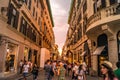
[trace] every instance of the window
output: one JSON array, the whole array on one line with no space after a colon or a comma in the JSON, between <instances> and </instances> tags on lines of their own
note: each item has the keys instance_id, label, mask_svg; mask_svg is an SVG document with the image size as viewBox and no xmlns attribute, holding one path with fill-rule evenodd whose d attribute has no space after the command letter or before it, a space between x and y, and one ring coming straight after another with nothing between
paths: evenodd
<instances>
[{"instance_id":1,"label":"window","mask_svg":"<svg viewBox=\"0 0 120 80\"><path fill-rule=\"evenodd\" d=\"M40 27L40 31L42 31L42 23L40 19L40 16L38 20L38 24Z\"/></svg>"},{"instance_id":2,"label":"window","mask_svg":"<svg viewBox=\"0 0 120 80\"><path fill-rule=\"evenodd\" d=\"M101 0L101 5L102 3L101 8L105 8L106 6L106 0Z\"/></svg>"},{"instance_id":3,"label":"window","mask_svg":"<svg viewBox=\"0 0 120 80\"><path fill-rule=\"evenodd\" d=\"M29 11L31 8L31 0L29 0L28 7Z\"/></svg>"},{"instance_id":4,"label":"window","mask_svg":"<svg viewBox=\"0 0 120 80\"><path fill-rule=\"evenodd\" d=\"M27 34L26 30L27 32L27 23L22 17L21 21L20 32L24 34L25 36Z\"/></svg>"},{"instance_id":5,"label":"window","mask_svg":"<svg viewBox=\"0 0 120 80\"><path fill-rule=\"evenodd\" d=\"M32 32L32 39L35 43L36 41L36 35L37 35L34 29Z\"/></svg>"},{"instance_id":6,"label":"window","mask_svg":"<svg viewBox=\"0 0 120 80\"><path fill-rule=\"evenodd\" d=\"M97 11L97 6L96 1L93 5L94 11L95 14Z\"/></svg>"},{"instance_id":7,"label":"window","mask_svg":"<svg viewBox=\"0 0 120 80\"><path fill-rule=\"evenodd\" d=\"M78 25L79 23L80 22L82 17L80 13L77 23Z\"/></svg>"},{"instance_id":8,"label":"window","mask_svg":"<svg viewBox=\"0 0 120 80\"><path fill-rule=\"evenodd\" d=\"M81 39L82 35L81 24L80 25L78 32L78 40Z\"/></svg>"},{"instance_id":9,"label":"window","mask_svg":"<svg viewBox=\"0 0 120 80\"><path fill-rule=\"evenodd\" d=\"M39 45L42 46L42 39L40 34L39 41Z\"/></svg>"},{"instance_id":10,"label":"window","mask_svg":"<svg viewBox=\"0 0 120 80\"><path fill-rule=\"evenodd\" d=\"M117 3L117 0L110 0L110 5Z\"/></svg>"},{"instance_id":11,"label":"window","mask_svg":"<svg viewBox=\"0 0 120 80\"><path fill-rule=\"evenodd\" d=\"M79 10L79 8L81 1L82 0L78 0L77 10L78 8Z\"/></svg>"},{"instance_id":12,"label":"window","mask_svg":"<svg viewBox=\"0 0 120 80\"><path fill-rule=\"evenodd\" d=\"M26 35L29 39L30 37L30 25L28 23L26 31Z\"/></svg>"},{"instance_id":13,"label":"window","mask_svg":"<svg viewBox=\"0 0 120 80\"><path fill-rule=\"evenodd\" d=\"M29 37L32 41L32 29L30 25L29 30Z\"/></svg>"},{"instance_id":14,"label":"window","mask_svg":"<svg viewBox=\"0 0 120 80\"><path fill-rule=\"evenodd\" d=\"M83 6L83 15L87 9L87 3L86 0Z\"/></svg>"},{"instance_id":15,"label":"window","mask_svg":"<svg viewBox=\"0 0 120 80\"><path fill-rule=\"evenodd\" d=\"M45 23L44 24L44 35L46 35L47 31L47 27Z\"/></svg>"},{"instance_id":16,"label":"window","mask_svg":"<svg viewBox=\"0 0 120 80\"><path fill-rule=\"evenodd\" d=\"M37 21L37 11L36 14L36 18L35 18Z\"/></svg>"},{"instance_id":17,"label":"window","mask_svg":"<svg viewBox=\"0 0 120 80\"><path fill-rule=\"evenodd\" d=\"M35 6L33 9L33 17L35 14Z\"/></svg>"},{"instance_id":18,"label":"window","mask_svg":"<svg viewBox=\"0 0 120 80\"><path fill-rule=\"evenodd\" d=\"M12 4L9 5L8 14L8 22L7 23L11 25L11 27L15 28L16 30L18 26L18 24L19 12L16 10Z\"/></svg>"},{"instance_id":19,"label":"window","mask_svg":"<svg viewBox=\"0 0 120 80\"><path fill-rule=\"evenodd\" d=\"M86 27L87 21L87 17L84 18L83 27L83 34L87 33L86 32L87 25Z\"/></svg>"}]
</instances>

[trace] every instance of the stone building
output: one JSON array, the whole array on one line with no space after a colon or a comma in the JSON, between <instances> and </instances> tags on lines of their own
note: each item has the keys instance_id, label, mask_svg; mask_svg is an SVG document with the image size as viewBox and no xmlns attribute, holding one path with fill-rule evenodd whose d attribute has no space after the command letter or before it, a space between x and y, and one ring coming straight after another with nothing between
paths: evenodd
<instances>
[{"instance_id":1,"label":"stone building","mask_svg":"<svg viewBox=\"0 0 120 80\"><path fill-rule=\"evenodd\" d=\"M71 62L78 61L82 63L84 60L88 66L88 71L92 71L90 70L92 69L96 75L100 75L100 64L105 60L109 60L113 65L113 69L115 69L116 68L115 63L120 60L120 26L120 21L119 23L120 17L120 7L119 0L72 0L70 12L68 21L69 25L70 25L68 30L66 42L65 42L67 49L66 56L67 56L69 61Z\"/></svg>"},{"instance_id":2,"label":"stone building","mask_svg":"<svg viewBox=\"0 0 120 80\"><path fill-rule=\"evenodd\" d=\"M52 44L54 44L55 40L53 30L53 26L54 26L53 22L52 17L49 0L0 0L0 56L0 77L4 77L9 76L18 72L19 66L19 62L21 59L24 60L31 60L32 63L37 65L40 66L40 57L42 53L41 52L41 48L45 48L49 50L50 49Z\"/></svg>"}]
</instances>

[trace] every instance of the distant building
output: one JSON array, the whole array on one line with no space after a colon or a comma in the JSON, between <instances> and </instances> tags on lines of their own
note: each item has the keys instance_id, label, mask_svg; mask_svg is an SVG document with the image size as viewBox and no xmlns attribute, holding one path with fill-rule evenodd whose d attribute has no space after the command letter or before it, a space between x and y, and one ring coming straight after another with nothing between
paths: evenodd
<instances>
[{"instance_id":1,"label":"distant building","mask_svg":"<svg viewBox=\"0 0 120 80\"><path fill-rule=\"evenodd\" d=\"M68 61L70 62L79 61L81 64L84 60L86 62L90 72L91 67L92 69L92 70L96 72L96 75L100 75L100 65L104 60L108 60L112 62L114 70L116 68L115 63L120 60L120 20L120 7L119 0L72 0L69 17L68 21L69 25L66 42L65 43L66 48L67 46L66 56L68 57Z\"/></svg>"},{"instance_id":2,"label":"distant building","mask_svg":"<svg viewBox=\"0 0 120 80\"><path fill-rule=\"evenodd\" d=\"M53 23L51 11L49 1L45 0L0 0L0 77L4 77L9 76L15 73L15 74L18 72L19 62L21 59L24 60L31 60L33 64L38 64L36 65L40 66L40 57L42 53L41 52L41 48L45 48L49 50L50 52L51 45L55 43L55 39L53 31L54 23Z\"/></svg>"}]
</instances>

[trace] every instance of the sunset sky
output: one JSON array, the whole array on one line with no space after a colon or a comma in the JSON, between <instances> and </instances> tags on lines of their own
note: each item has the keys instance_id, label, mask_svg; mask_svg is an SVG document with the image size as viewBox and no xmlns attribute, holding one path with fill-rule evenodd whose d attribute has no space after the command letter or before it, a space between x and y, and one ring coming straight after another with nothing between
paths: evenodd
<instances>
[{"instance_id":1,"label":"sunset sky","mask_svg":"<svg viewBox=\"0 0 120 80\"><path fill-rule=\"evenodd\" d=\"M66 34L68 29L68 25L67 20L68 22L68 17L69 13L70 5L71 0L50 0L51 7L52 11L53 21L54 19L54 25L55 25L53 29L54 31L56 44L58 44L59 48L59 50L62 49L63 46L66 39Z\"/></svg>"}]
</instances>

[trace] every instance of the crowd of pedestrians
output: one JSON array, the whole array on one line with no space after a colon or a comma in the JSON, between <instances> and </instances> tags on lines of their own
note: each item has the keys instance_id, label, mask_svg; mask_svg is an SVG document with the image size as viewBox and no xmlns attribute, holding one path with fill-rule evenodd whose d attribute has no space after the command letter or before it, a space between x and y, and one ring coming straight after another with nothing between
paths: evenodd
<instances>
[{"instance_id":1,"label":"crowd of pedestrians","mask_svg":"<svg viewBox=\"0 0 120 80\"><path fill-rule=\"evenodd\" d=\"M59 78L56 80L66 80L66 76L71 77L72 80L86 80L86 65L76 63L72 64L71 64L67 62L61 61L53 61L47 60L45 63L44 69L45 71L45 80L54 80L54 76L55 77Z\"/></svg>"},{"instance_id":2,"label":"crowd of pedestrians","mask_svg":"<svg viewBox=\"0 0 120 80\"><path fill-rule=\"evenodd\" d=\"M81 64L77 62L71 63L73 64L63 61L55 61L47 60L45 63L44 68L45 74L45 78L44 80L66 80L66 76L67 77L71 78L71 80L87 80L87 76L86 78L87 72L87 66L85 62L84 62ZM112 65L112 63L108 61L104 61L100 66L101 66L101 72L103 76L103 80L120 80L120 62L118 62L116 63L117 69L115 70L113 70ZM24 80L27 80L27 75L30 73L32 73L33 77L33 80L37 80L39 69L37 65L38 64L34 64L29 60L30 61L25 61L21 60L19 64L19 70L20 74L23 74ZM57 79L56 78L57 76Z\"/></svg>"},{"instance_id":3,"label":"crowd of pedestrians","mask_svg":"<svg viewBox=\"0 0 120 80\"><path fill-rule=\"evenodd\" d=\"M30 61L23 60L25 61L21 60L19 63L19 73L22 74L23 74L23 76L24 80L27 80L27 75L30 73L34 74L33 75L33 80L37 80L37 78L39 70L38 66L36 64L32 65L34 64L29 60Z\"/></svg>"},{"instance_id":4,"label":"crowd of pedestrians","mask_svg":"<svg viewBox=\"0 0 120 80\"><path fill-rule=\"evenodd\" d=\"M72 80L87 80L87 66L85 62L84 62L81 64L77 62L76 62L73 64L67 63L69 62L59 61L53 61L47 60L44 67L45 73L45 80L66 80L66 77L70 77L71 79ZM105 61L100 65L101 67L101 72L103 76L102 80L120 80L120 62L118 62L117 61L116 66L119 68L114 71L115 70L113 70L111 62L107 61ZM57 79L55 78L53 77L57 77Z\"/></svg>"}]
</instances>

